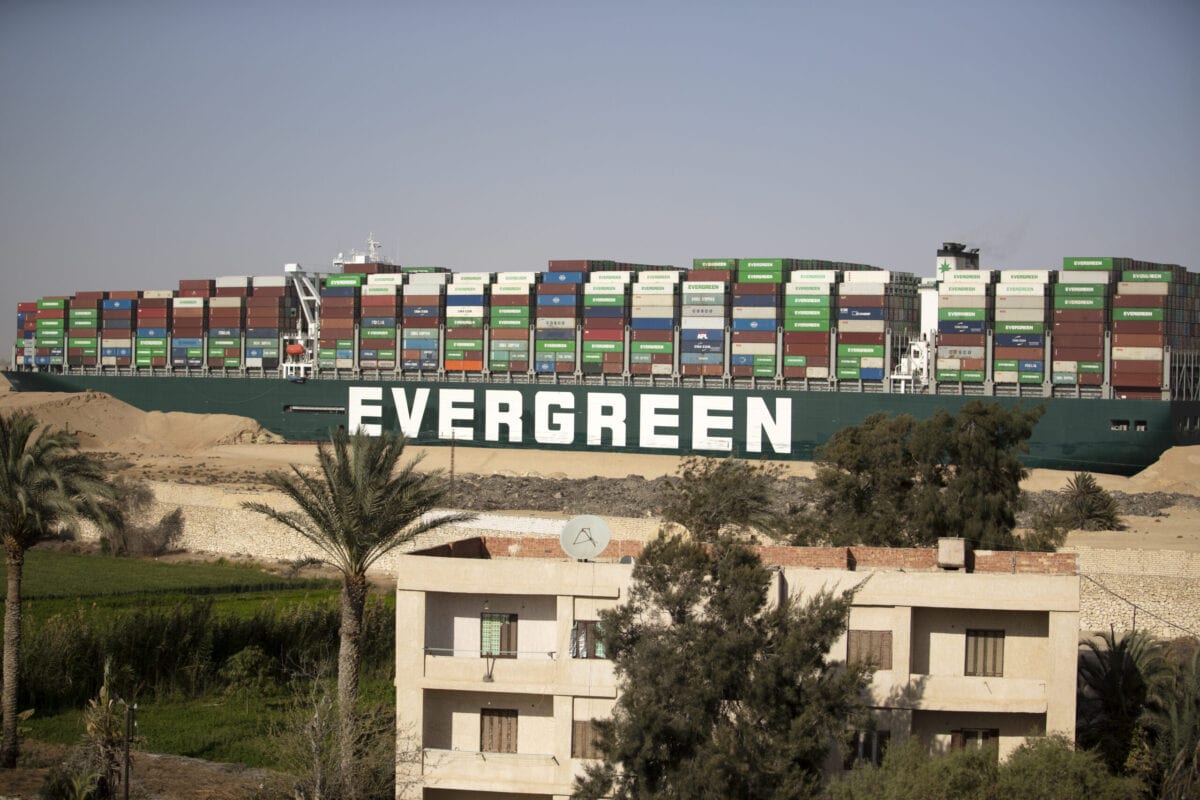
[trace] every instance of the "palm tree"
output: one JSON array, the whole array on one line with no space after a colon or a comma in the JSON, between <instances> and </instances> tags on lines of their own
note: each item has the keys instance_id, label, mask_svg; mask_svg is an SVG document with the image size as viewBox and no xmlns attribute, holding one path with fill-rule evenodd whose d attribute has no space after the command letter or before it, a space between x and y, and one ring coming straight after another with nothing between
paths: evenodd
<instances>
[{"instance_id":1,"label":"palm tree","mask_svg":"<svg viewBox=\"0 0 1200 800\"><path fill-rule=\"evenodd\" d=\"M1136 739L1144 736L1150 724L1150 712L1158 706L1159 695L1169 671L1161 642L1143 631L1128 632L1118 636L1111 627L1109 632L1085 641L1079 660L1079 687L1078 692L1079 742L1086 747L1097 748L1113 774L1124 774Z\"/></svg>"},{"instance_id":2,"label":"palm tree","mask_svg":"<svg viewBox=\"0 0 1200 800\"><path fill-rule=\"evenodd\" d=\"M21 646L23 565L26 551L46 536L69 530L78 518L88 518L108 525L120 519L114 505L115 492L106 479L104 468L96 459L78 451L78 438L64 431L40 428L33 414L21 411L8 416L0 415L0 529L6 553L7 575L3 651L2 740L0 744L0 767L15 768L19 750L17 735L17 708Z\"/></svg>"},{"instance_id":3,"label":"palm tree","mask_svg":"<svg viewBox=\"0 0 1200 800\"><path fill-rule=\"evenodd\" d=\"M431 514L445 495L445 485L439 472L416 472L418 458L398 467L406 445L405 437L390 433L375 437L336 431L329 446L322 443L318 448L319 475L310 474L293 465L290 473L270 473L268 483L293 501L298 511L280 511L262 503L246 503L244 507L265 515L299 533L323 552L323 561L342 572L340 636L338 663L338 700L340 769L345 797L356 798L354 775L354 748L359 679L361 627L368 590L367 569L382 556L423 533L443 525L472 519L473 515L460 513Z\"/></svg>"}]
</instances>

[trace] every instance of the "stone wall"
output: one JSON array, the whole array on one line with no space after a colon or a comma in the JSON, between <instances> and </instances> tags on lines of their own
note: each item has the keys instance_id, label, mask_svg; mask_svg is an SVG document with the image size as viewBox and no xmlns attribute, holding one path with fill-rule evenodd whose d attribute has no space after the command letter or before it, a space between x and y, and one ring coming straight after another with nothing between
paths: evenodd
<instances>
[{"instance_id":1,"label":"stone wall","mask_svg":"<svg viewBox=\"0 0 1200 800\"><path fill-rule=\"evenodd\" d=\"M1135 628L1168 638L1190 635L1200 636L1200 553L1170 550L1104 549L1081 546L1067 549L1078 554L1081 579L1081 630L1106 631L1111 626L1118 632Z\"/></svg>"}]
</instances>

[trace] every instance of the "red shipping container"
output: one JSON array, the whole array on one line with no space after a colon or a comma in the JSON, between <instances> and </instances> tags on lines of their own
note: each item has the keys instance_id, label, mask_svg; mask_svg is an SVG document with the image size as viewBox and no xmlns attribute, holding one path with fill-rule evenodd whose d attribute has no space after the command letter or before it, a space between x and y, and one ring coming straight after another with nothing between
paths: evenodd
<instances>
[{"instance_id":1,"label":"red shipping container","mask_svg":"<svg viewBox=\"0 0 1200 800\"><path fill-rule=\"evenodd\" d=\"M428 295L430 294L405 294L402 298L402 307L423 306L440 306L444 305L444 299L442 295L438 294Z\"/></svg>"},{"instance_id":2,"label":"red shipping container","mask_svg":"<svg viewBox=\"0 0 1200 800\"><path fill-rule=\"evenodd\" d=\"M1061 335L1090 335L1098 338L1102 338L1107 328L1103 322L1098 323L1076 322L1057 322L1053 325L1052 332L1056 338Z\"/></svg>"},{"instance_id":3,"label":"red shipping container","mask_svg":"<svg viewBox=\"0 0 1200 800\"><path fill-rule=\"evenodd\" d=\"M694 282L729 282L733 279L733 274L731 270L717 269L693 269L684 274L683 280Z\"/></svg>"},{"instance_id":4,"label":"red shipping container","mask_svg":"<svg viewBox=\"0 0 1200 800\"><path fill-rule=\"evenodd\" d=\"M812 357L823 356L828 358L829 350L829 346L820 344L784 344L784 356L808 356Z\"/></svg>"},{"instance_id":5,"label":"red shipping container","mask_svg":"<svg viewBox=\"0 0 1200 800\"><path fill-rule=\"evenodd\" d=\"M583 320L584 329L602 329L622 331L626 324L626 320L618 318L593 318L585 316Z\"/></svg>"},{"instance_id":6,"label":"red shipping container","mask_svg":"<svg viewBox=\"0 0 1200 800\"><path fill-rule=\"evenodd\" d=\"M531 304L529 295L521 294L523 295L492 295L491 300L491 306L530 306Z\"/></svg>"},{"instance_id":7,"label":"red shipping container","mask_svg":"<svg viewBox=\"0 0 1200 800\"><path fill-rule=\"evenodd\" d=\"M639 330L631 331L631 341L638 342L669 342L673 341L673 333L669 331Z\"/></svg>"},{"instance_id":8,"label":"red shipping container","mask_svg":"<svg viewBox=\"0 0 1200 800\"><path fill-rule=\"evenodd\" d=\"M181 288L178 292L178 296L184 298L206 298L210 296L208 290L204 289L187 289Z\"/></svg>"},{"instance_id":9,"label":"red shipping container","mask_svg":"<svg viewBox=\"0 0 1200 800\"><path fill-rule=\"evenodd\" d=\"M580 284L568 283L545 283L536 285L536 295L541 296L564 295L574 295L578 293Z\"/></svg>"},{"instance_id":10,"label":"red shipping container","mask_svg":"<svg viewBox=\"0 0 1200 800\"><path fill-rule=\"evenodd\" d=\"M756 283L736 282L731 285L731 294L735 295L770 295L781 296L781 284L767 283Z\"/></svg>"},{"instance_id":11,"label":"red shipping container","mask_svg":"<svg viewBox=\"0 0 1200 800\"><path fill-rule=\"evenodd\" d=\"M142 291L128 290L123 290L121 291L112 291L108 293L110 299L115 299L136 300L141 298Z\"/></svg>"},{"instance_id":12,"label":"red shipping container","mask_svg":"<svg viewBox=\"0 0 1200 800\"><path fill-rule=\"evenodd\" d=\"M1101 361L1103 358L1103 348L1067 348L1053 347L1052 360L1056 362L1061 361Z\"/></svg>"},{"instance_id":13,"label":"red shipping container","mask_svg":"<svg viewBox=\"0 0 1200 800\"><path fill-rule=\"evenodd\" d=\"M958 347L979 347L986 346L986 334L939 334L936 341L939 346Z\"/></svg>"},{"instance_id":14,"label":"red shipping container","mask_svg":"<svg viewBox=\"0 0 1200 800\"><path fill-rule=\"evenodd\" d=\"M493 328L490 335L492 340L519 341L528 341L528 330L523 328L515 329L497 329Z\"/></svg>"},{"instance_id":15,"label":"red shipping container","mask_svg":"<svg viewBox=\"0 0 1200 800\"><path fill-rule=\"evenodd\" d=\"M1114 333L1112 337L1112 345L1115 347L1162 347L1166 344L1165 337L1159 334Z\"/></svg>"},{"instance_id":16,"label":"red shipping container","mask_svg":"<svg viewBox=\"0 0 1200 800\"><path fill-rule=\"evenodd\" d=\"M840 332L837 338L838 344L872 344L881 345L885 343L885 334L881 332L877 333L873 332Z\"/></svg>"},{"instance_id":17,"label":"red shipping container","mask_svg":"<svg viewBox=\"0 0 1200 800\"><path fill-rule=\"evenodd\" d=\"M263 298L272 297L281 298L287 296L289 291L288 287L265 287L259 286L251 288L251 296Z\"/></svg>"},{"instance_id":18,"label":"red shipping container","mask_svg":"<svg viewBox=\"0 0 1200 800\"><path fill-rule=\"evenodd\" d=\"M403 328L408 329L412 329L416 328L423 329L437 329L440 323L438 319L433 317L418 318L413 317L411 318L405 318L403 324Z\"/></svg>"},{"instance_id":19,"label":"red shipping container","mask_svg":"<svg viewBox=\"0 0 1200 800\"><path fill-rule=\"evenodd\" d=\"M878 295L861 295L843 294L837 300L837 308L883 308L888 307L888 296Z\"/></svg>"},{"instance_id":20,"label":"red shipping container","mask_svg":"<svg viewBox=\"0 0 1200 800\"><path fill-rule=\"evenodd\" d=\"M1165 296L1145 295L1115 295L1112 304L1113 308L1167 308L1171 299Z\"/></svg>"},{"instance_id":21,"label":"red shipping container","mask_svg":"<svg viewBox=\"0 0 1200 800\"><path fill-rule=\"evenodd\" d=\"M722 377L724 368L720 365L688 365L681 365L681 374L688 376ZM636 365L631 365L631 371L637 374L636 368L649 365ZM645 374L649 372L648 370L640 374Z\"/></svg>"},{"instance_id":22,"label":"red shipping container","mask_svg":"<svg viewBox=\"0 0 1200 800\"><path fill-rule=\"evenodd\" d=\"M624 336L622 331L610 329L593 329L585 327L583 331L583 341L623 341Z\"/></svg>"},{"instance_id":23,"label":"red shipping container","mask_svg":"<svg viewBox=\"0 0 1200 800\"><path fill-rule=\"evenodd\" d=\"M1079 335L1055 335L1053 338L1053 343L1055 347L1063 347L1070 348L1085 347L1090 348L1092 347L1103 346L1103 337Z\"/></svg>"},{"instance_id":24,"label":"red shipping container","mask_svg":"<svg viewBox=\"0 0 1200 800\"><path fill-rule=\"evenodd\" d=\"M772 331L735 331L731 333L732 342L737 343L772 343L776 341L776 334Z\"/></svg>"},{"instance_id":25,"label":"red shipping container","mask_svg":"<svg viewBox=\"0 0 1200 800\"><path fill-rule=\"evenodd\" d=\"M577 318L577 310L572 307L558 307L542 306L537 309L536 316L540 318Z\"/></svg>"},{"instance_id":26,"label":"red shipping container","mask_svg":"<svg viewBox=\"0 0 1200 800\"><path fill-rule=\"evenodd\" d=\"M1108 312L1106 310L1098 309L1054 309L1053 324L1057 325L1060 322L1076 322L1105 323Z\"/></svg>"},{"instance_id":27,"label":"red shipping container","mask_svg":"<svg viewBox=\"0 0 1200 800\"><path fill-rule=\"evenodd\" d=\"M26 312L37 311L37 302L17 302L17 312Z\"/></svg>"},{"instance_id":28,"label":"red shipping container","mask_svg":"<svg viewBox=\"0 0 1200 800\"><path fill-rule=\"evenodd\" d=\"M76 306L74 301L81 303L94 304L104 299L107 299L107 293L103 291L82 291L75 294L72 306ZM87 305L79 307L93 307L93 305Z\"/></svg>"},{"instance_id":29,"label":"red shipping container","mask_svg":"<svg viewBox=\"0 0 1200 800\"><path fill-rule=\"evenodd\" d=\"M830 334L822 332L785 332L783 335L783 340L785 344L814 344L819 343L828 345L830 341Z\"/></svg>"},{"instance_id":30,"label":"red shipping container","mask_svg":"<svg viewBox=\"0 0 1200 800\"><path fill-rule=\"evenodd\" d=\"M1112 324L1112 330L1114 334L1118 333L1127 334L1164 334L1164 322L1158 321L1148 321L1134 320L1132 321L1114 321Z\"/></svg>"}]
</instances>

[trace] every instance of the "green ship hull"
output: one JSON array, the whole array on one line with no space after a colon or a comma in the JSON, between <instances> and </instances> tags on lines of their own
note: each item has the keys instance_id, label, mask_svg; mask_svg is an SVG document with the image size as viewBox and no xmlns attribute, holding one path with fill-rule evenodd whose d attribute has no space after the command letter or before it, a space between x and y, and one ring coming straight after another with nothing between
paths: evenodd
<instances>
[{"instance_id":1,"label":"green ship hull","mask_svg":"<svg viewBox=\"0 0 1200 800\"><path fill-rule=\"evenodd\" d=\"M926 418L941 408L952 413L972 399L1046 409L1031 438L1024 461L1029 467L1132 475L1154 462L1168 447L1200 443L1200 401L1127 400L993 397L646 386L527 384L405 380L391 381L319 379L296 382L280 378L86 375L15 371L4 373L15 391L104 392L143 410L230 414L251 418L290 441L319 441L337 427L403 430L415 443L570 451L721 455L807 460L835 432L880 411Z\"/></svg>"}]
</instances>

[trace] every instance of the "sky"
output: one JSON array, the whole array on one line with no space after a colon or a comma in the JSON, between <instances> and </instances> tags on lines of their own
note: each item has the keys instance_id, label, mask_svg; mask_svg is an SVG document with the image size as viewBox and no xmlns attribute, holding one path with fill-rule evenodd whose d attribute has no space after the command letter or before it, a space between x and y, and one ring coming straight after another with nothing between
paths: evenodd
<instances>
[{"instance_id":1,"label":"sky","mask_svg":"<svg viewBox=\"0 0 1200 800\"><path fill-rule=\"evenodd\" d=\"M1094 0L897 2L658 2L257 2L253 0L0 0L0 323L7 355L16 323L15 302L80 290L175 288L181 278L279 274L289 261L320 269L374 235L394 262L478 271L545 269L548 259L583 258L688 265L697 257L790 257L847 260L932 276L939 243L958 240L980 248L984 268L1060 266L1064 256L1117 255L1200 267L1200 4L1193 0Z\"/></svg>"}]
</instances>

